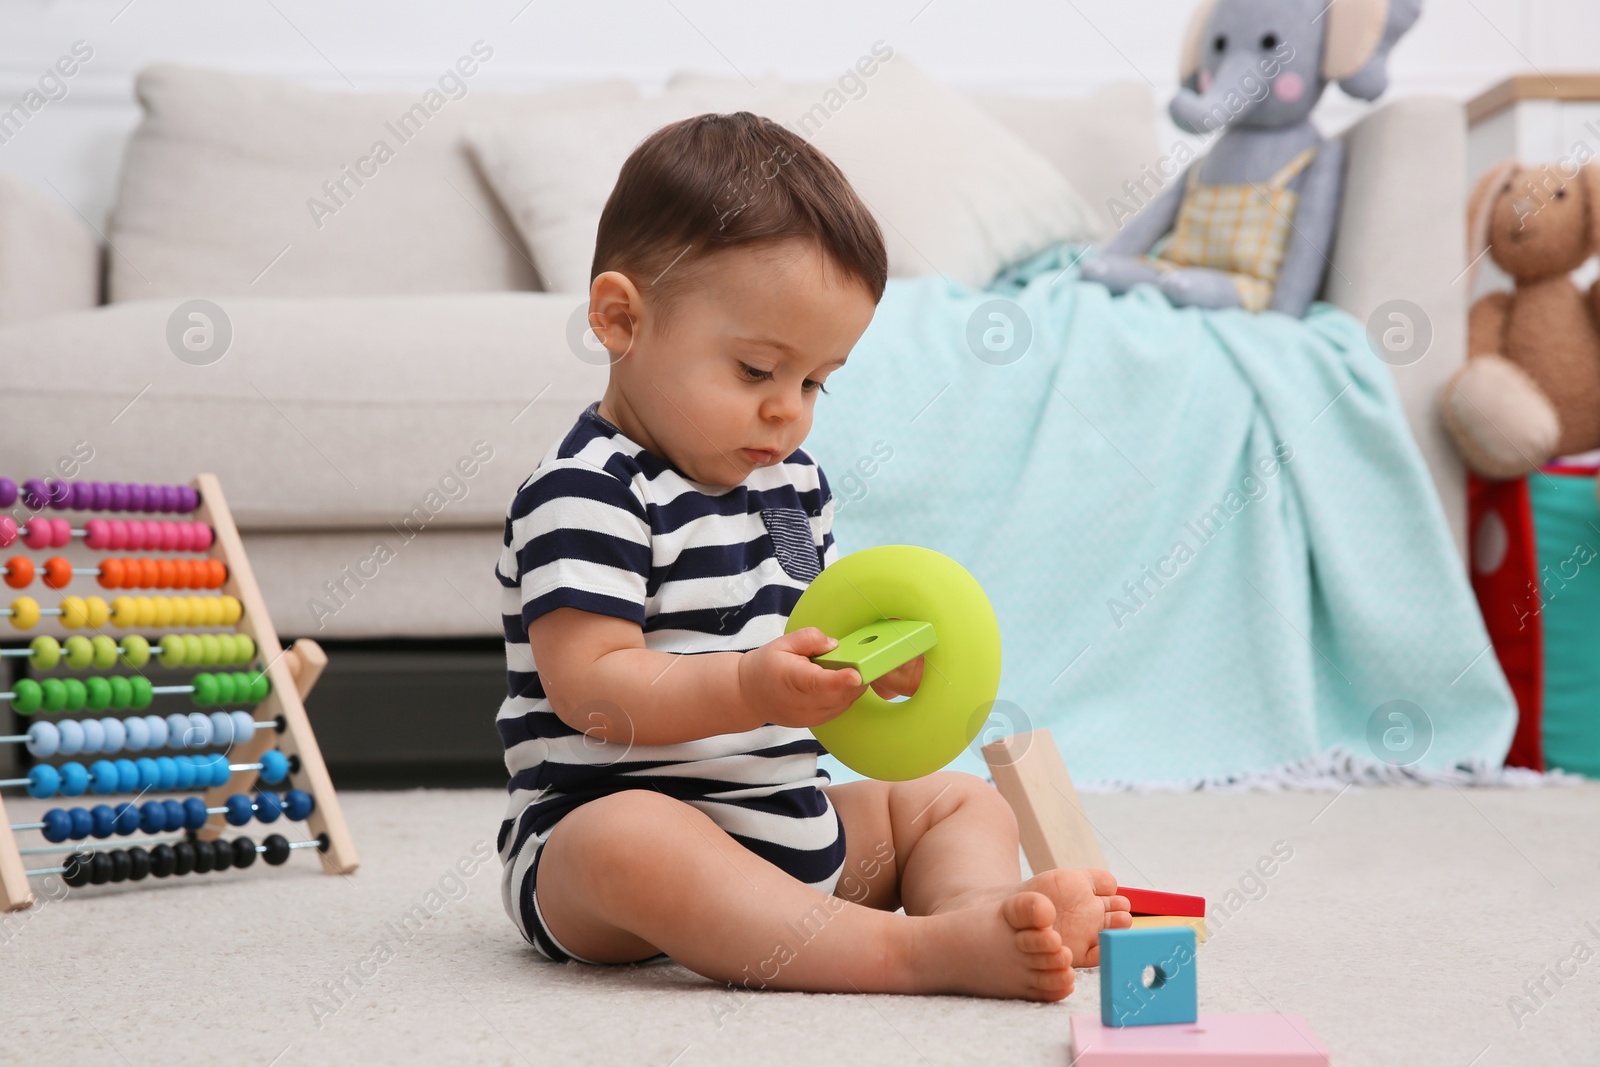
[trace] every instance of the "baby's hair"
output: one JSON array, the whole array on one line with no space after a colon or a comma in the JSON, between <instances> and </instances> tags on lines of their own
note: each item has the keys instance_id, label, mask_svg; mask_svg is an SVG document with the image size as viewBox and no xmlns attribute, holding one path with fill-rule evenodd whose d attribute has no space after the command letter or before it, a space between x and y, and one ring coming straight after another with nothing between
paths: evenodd
<instances>
[{"instance_id":1,"label":"baby's hair","mask_svg":"<svg viewBox=\"0 0 1600 1067\"><path fill-rule=\"evenodd\" d=\"M836 165L802 138L771 119L743 111L726 114L704 114L663 126L640 143L626 160L600 218L590 281L606 270L626 274L662 315L708 255L731 247L771 244L790 239L815 240L829 264L864 285L875 302L882 297L887 277L887 257L879 226Z\"/></svg>"}]
</instances>

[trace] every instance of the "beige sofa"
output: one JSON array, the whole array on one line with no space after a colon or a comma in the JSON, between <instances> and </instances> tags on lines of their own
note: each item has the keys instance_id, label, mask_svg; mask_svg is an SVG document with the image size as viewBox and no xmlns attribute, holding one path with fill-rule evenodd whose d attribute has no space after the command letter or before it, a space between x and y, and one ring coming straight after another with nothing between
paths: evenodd
<instances>
[{"instance_id":1,"label":"beige sofa","mask_svg":"<svg viewBox=\"0 0 1600 1067\"><path fill-rule=\"evenodd\" d=\"M574 355L567 329L581 294L540 292L528 253L460 142L471 120L636 98L633 86L615 82L530 95L473 92L437 111L423 131L330 214L311 222L305 205L358 154L370 131L416 103L408 94L325 94L261 79L161 64L143 72L137 86L147 116L129 143L106 239L32 189L0 175L0 445L6 475L22 478L65 471L89 479L163 481L206 469L221 476L280 633L325 637L488 636L498 633L498 590L491 576L508 497L581 408L602 393L606 370ZM1364 320L1382 302L1404 298L1425 309L1435 336L1427 357L1394 373L1459 542L1462 536L1463 476L1434 420L1434 393L1464 355L1464 115L1455 102L1409 97L1384 103L1348 131L1348 187L1325 297ZM1152 101L1142 86L1117 86L1084 101L972 95L978 106L1052 162L1096 206L1169 149L1158 143ZM225 356L202 366L176 357L175 339L195 324L179 307L200 296L221 305L231 337Z\"/></svg>"}]
</instances>

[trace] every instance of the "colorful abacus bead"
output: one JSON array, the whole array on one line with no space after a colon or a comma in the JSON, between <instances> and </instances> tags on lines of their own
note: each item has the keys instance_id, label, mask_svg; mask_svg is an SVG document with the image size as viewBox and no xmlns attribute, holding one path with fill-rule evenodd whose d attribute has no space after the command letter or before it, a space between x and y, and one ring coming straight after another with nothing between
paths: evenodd
<instances>
[{"instance_id":1,"label":"colorful abacus bead","mask_svg":"<svg viewBox=\"0 0 1600 1067\"><path fill-rule=\"evenodd\" d=\"M92 550L131 551L204 551L210 548L214 535L210 525L195 521L123 520L90 519L85 524L85 545Z\"/></svg>"},{"instance_id":2,"label":"colorful abacus bead","mask_svg":"<svg viewBox=\"0 0 1600 1067\"><path fill-rule=\"evenodd\" d=\"M258 728L274 728L274 722L256 722L247 711L222 712L134 716L123 718L40 720L30 723L24 742L30 754L39 759L82 754L151 751L167 748L199 748L211 745L235 746L249 742Z\"/></svg>"},{"instance_id":3,"label":"colorful abacus bead","mask_svg":"<svg viewBox=\"0 0 1600 1067\"><path fill-rule=\"evenodd\" d=\"M175 513L193 512L199 505L199 492L190 486L174 485L148 485L133 483L71 482L55 479L36 479L28 479L21 488L21 497L25 506L34 512L45 508L120 512ZM7 479L0 481L0 497L5 485L11 485L14 500L16 486Z\"/></svg>"}]
</instances>

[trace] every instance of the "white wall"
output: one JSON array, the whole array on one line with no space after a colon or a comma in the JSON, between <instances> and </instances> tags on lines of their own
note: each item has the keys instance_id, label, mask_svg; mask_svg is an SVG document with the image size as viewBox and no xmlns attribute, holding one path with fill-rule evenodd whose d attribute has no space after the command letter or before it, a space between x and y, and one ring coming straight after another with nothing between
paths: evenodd
<instances>
[{"instance_id":1,"label":"white wall","mask_svg":"<svg viewBox=\"0 0 1600 1067\"><path fill-rule=\"evenodd\" d=\"M80 39L93 48L93 58L67 82L68 95L36 113L20 134L0 146L0 167L58 196L99 227L112 197L123 140L138 117L130 79L143 64L159 59L276 75L321 87L366 89L420 87L480 37L496 50L474 87L531 88L609 76L628 77L651 89L676 69L818 78L837 75L880 38L951 86L1076 95L1113 80L1138 79L1150 85L1162 104L1176 85L1173 69L1190 0L821 0L800 4L758 0L502 0L498 2L249 0L0 0L0 107L9 107ZM1396 52L1391 93L1439 93L1463 100L1512 72L1572 70L1596 66L1600 5L1591 0L1427 0L1422 20ZM1333 89L1318 110L1318 122L1331 134L1363 108Z\"/></svg>"}]
</instances>

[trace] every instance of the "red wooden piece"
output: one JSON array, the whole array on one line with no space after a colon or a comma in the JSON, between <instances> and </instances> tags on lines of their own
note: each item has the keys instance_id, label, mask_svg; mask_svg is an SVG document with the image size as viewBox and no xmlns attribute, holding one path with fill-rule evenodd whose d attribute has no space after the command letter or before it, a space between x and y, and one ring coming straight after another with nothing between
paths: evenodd
<instances>
[{"instance_id":1,"label":"red wooden piece","mask_svg":"<svg viewBox=\"0 0 1600 1067\"><path fill-rule=\"evenodd\" d=\"M1196 917L1205 917L1205 901L1203 897L1118 886L1117 894L1128 898L1133 915L1150 915Z\"/></svg>"}]
</instances>

